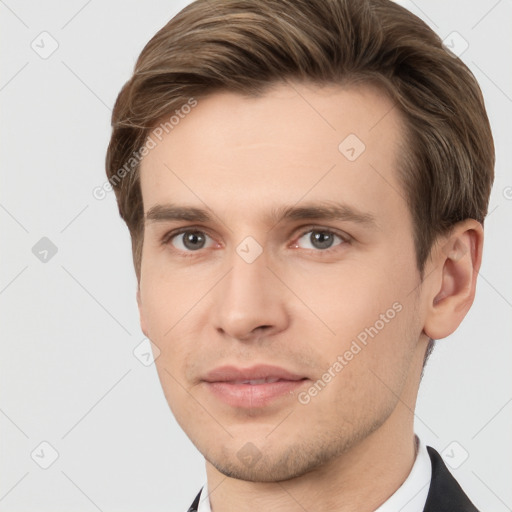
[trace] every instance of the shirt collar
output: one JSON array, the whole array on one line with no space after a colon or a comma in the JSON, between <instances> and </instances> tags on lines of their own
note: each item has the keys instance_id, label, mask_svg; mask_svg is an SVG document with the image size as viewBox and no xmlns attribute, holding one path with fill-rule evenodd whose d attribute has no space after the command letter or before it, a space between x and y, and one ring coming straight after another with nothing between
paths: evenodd
<instances>
[{"instance_id":1,"label":"shirt collar","mask_svg":"<svg viewBox=\"0 0 512 512\"><path fill-rule=\"evenodd\" d=\"M375 512L421 512L424 510L430 486L432 471L432 467L430 457L426 447L416 435L417 454L415 461L410 473L403 483Z\"/></svg>"}]
</instances>

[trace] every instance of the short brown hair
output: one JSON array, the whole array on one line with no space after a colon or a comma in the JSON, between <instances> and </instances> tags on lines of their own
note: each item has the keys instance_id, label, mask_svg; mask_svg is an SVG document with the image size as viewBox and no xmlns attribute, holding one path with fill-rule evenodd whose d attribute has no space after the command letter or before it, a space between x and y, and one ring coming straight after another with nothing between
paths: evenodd
<instances>
[{"instance_id":1,"label":"short brown hair","mask_svg":"<svg viewBox=\"0 0 512 512\"><path fill-rule=\"evenodd\" d=\"M405 122L406 133L399 171L413 220L417 265L421 273L436 237L447 232L457 221L472 218L484 224L494 173L494 145L481 91L473 75L460 59L445 49L440 38L420 19L404 8L388 0L196 0L168 22L146 45L136 63L133 75L120 91L112 115L112 134L106 157L107 176L115 191L121 217L126 221L131 234L134 265L139 281L144 231L143 205L139 177L139 160L132 157L145 143L150 132L162 119L195 98L199 99L220 90L256 96L278 81L295 80L323 84L352 85L358 83L378 84L391 97Z\"/></svg>"}]
</instances>

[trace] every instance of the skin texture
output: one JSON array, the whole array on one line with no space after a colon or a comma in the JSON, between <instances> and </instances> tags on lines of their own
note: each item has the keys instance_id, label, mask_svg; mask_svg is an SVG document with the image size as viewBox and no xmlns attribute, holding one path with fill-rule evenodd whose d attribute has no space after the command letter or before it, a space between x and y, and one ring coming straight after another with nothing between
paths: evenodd
<instances>
[{"instance_id":1,"label":"skin texture","mask_svg":"<svg viewBox=\"0 0 512 512\"><path fill-rule=\"evenodd\" d=\"M165 204L206 210L211 220L147 219L138 298L142 330L162 352L155 362L168 404L180 425L205 458L213 512L260 510L373 511L405 481L414 461L413 415L428 336L438 339L448 336L459 325L473 301L483 239L481 224L471 220L461 222L434 247L422 281L416 265L411 218L397 175L402 127L400 115L386 95L371 87L351 88L292 83L276 85L258 99L224 92L198 100L198 106L145 157L140 170L145 214ZM261 363L276 365L307 378L301 387L263 407L239 408L226 404L211 393L203 379L207 372L224 364L245 368ZM349 218L282 219L282 208L321 205L342 203L375 220L371 225ZM338 372L332 367L365 329L375 326L384 313L387 321ZM182 236L168 236L180 228L204 232L205 246L197 250L186 249ZM352 162L338 146L350 134L356 134L366 149ZM236 250L248 236L253 237L263 252L250 264ZM305 404L298 400L326 373L331 368L331 380ZM330 249L319 248L311 242L310 233L334 232ZM239 455L252 453L252 463ZM385 314L394 304L396 315Z\"/></svg>"}]
</instances>

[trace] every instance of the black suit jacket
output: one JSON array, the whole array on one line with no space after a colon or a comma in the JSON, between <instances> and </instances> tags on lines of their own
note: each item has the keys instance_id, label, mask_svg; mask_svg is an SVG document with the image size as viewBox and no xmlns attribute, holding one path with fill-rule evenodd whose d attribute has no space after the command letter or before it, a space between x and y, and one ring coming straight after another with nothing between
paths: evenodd
<instances>
[{"instance_id":1,"label":"black suit jacket","mask_svg":"<svg viewBox=\"0 0 512 512\"><path fill-rule=\"evenodd\" d=\"M455 479L451 474L447 468L438 452L431 447L427 447L428 452L432 463L432 477L429 491L424 510L424 512L478 512L477 508L471 502ZM200 500L201 490L196 497L188 512L197 512L198 505Z\"/></svg>"}]
</instances>

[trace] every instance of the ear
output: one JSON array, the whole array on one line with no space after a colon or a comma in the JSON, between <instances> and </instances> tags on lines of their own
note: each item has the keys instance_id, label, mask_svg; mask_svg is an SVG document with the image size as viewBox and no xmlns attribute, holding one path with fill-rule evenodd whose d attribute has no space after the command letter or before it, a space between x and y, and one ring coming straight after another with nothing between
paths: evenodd
<instances>
[{"instance_id":1,"label":"ear","mask_svg":"<svg viewBox=\"0 0 512 512\"><path fill-rule=\"evenodd\" d=\"M146 327L145 319L144 310L142 303L140 291L140 285L138 285L136 294L136 298L139 312L140 323L141 329L145 336L149 338Z\"/></svg>"},{"instance_id":2,"label":"ear","mask_svg":"<svg viewBox=\"0 0 512 512\"><path fill-rule=\"evenodd\" d=\"M481 263L483 243L483 226L477 221L470 218L455 225L448 235L440 240L433 248L427 274L428 285L427 308L424 329L425 334L433 339L442 339L454 332L468 312L474 300L477 278Z\"/></svg>"}]
</instances>

